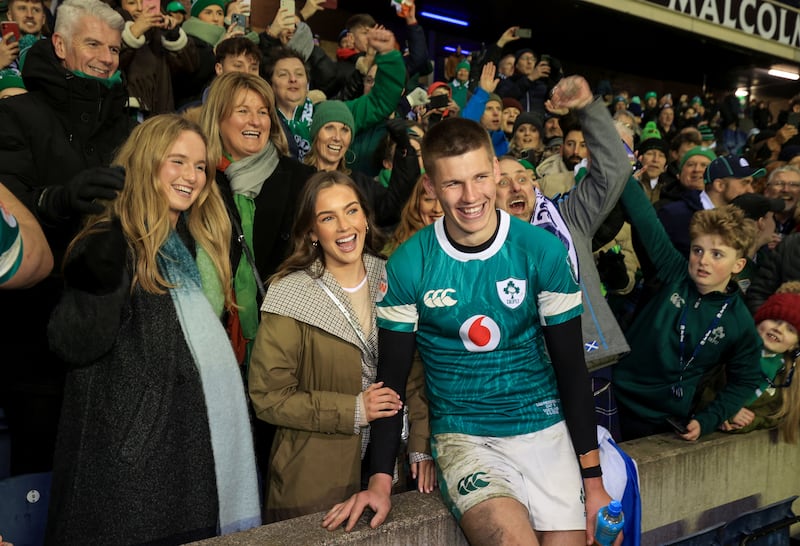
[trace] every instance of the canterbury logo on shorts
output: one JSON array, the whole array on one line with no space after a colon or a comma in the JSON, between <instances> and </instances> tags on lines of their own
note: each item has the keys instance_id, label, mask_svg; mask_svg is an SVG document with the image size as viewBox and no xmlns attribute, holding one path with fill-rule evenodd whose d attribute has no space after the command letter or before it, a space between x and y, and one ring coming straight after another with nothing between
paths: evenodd
<instances>
[{"instance_id":1,"label":"canterbury logo on shorts","mask_svg":"<svg viewBox=\"0 0 800 546\"><path fill-rule=\"evenodd\" d=\"M461 495L466 495L481 488L487 487L490 482L481 478L488 475L486 472L477 472L461 479L458 484L458 490Z\"/></svg>"}]
</instances>

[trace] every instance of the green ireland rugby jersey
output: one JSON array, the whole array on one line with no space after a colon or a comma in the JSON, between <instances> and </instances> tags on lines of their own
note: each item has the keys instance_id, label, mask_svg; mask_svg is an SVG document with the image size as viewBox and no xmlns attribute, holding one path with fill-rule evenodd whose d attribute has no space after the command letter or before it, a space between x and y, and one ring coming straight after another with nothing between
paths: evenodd
<instances>
[{"instance_id":1,"label":"green ireland rugby jersey","mask_svg":"<svg viewBox=\"0 0 800 546\"><path fill-rule=\"evenodd\" d=\"M501 211L498 233L490 247L479 253L463 253L452 246L445 235L443 219L420 231L393 254L387 265L388 291L378 306L378 324L381 328L403 332L416 332L417 346L425 365L426 384L431 413L431 429L434 434L452 432L488 436L510 436L541 430L562 420L554 372L545 351L541 326L558 324L579 316L582 311L580 290L572 273L564 245L554 236L542 229L518 220Z\"/></svg>"}]
</instances>

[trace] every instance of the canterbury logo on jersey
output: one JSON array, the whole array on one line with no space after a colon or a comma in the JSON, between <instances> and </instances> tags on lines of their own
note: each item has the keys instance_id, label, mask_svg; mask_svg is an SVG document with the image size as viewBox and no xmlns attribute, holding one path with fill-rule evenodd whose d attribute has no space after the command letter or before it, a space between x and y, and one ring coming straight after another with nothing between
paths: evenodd
<instances>
[{"instance_id":1,"label":"canterbury logo on jersey","mask_svg":"<svg viewBox=\"0 0 800 546\"><path fill-rule=\"evenodd\" d=\"M458 484L458 490L461 495L466 495L481 488L487 487L490 483L490 482L481 478L488 475L486 472L477 472L461 479Z\"/></svg>"},{"instance_id":2,"label":"canterbury logo on jersey","mask_svg":"<svg viewBox=\"0 0 800 546\"><path fill-rule=\"evenodd\" d=\"M455 289L449 288L441 289L430 290L425 293L423 299L424 306L431 308L442 307L450 307L455 305L459 302L451 296L455 294Z\"/></svg>"}]
</instances>

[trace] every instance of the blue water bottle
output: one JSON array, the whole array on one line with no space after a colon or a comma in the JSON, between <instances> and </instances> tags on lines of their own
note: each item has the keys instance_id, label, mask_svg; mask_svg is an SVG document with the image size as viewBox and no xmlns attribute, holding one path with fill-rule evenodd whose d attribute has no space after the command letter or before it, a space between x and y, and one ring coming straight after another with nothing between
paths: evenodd
<instances>
[{"instance_id":1,"label":"blue water bottle","mask_svg":"<svg viewBox=\"0 0 800 546\"><path fill-rule=\"evenodd\" d=\"M622 529L624 524L624 516L622 512L622 507L620 502L612 499L608 506L604 507L598 512L596 529L595 534L595 546L612 546L618 535Z\"/></svg>"}]
</instances>

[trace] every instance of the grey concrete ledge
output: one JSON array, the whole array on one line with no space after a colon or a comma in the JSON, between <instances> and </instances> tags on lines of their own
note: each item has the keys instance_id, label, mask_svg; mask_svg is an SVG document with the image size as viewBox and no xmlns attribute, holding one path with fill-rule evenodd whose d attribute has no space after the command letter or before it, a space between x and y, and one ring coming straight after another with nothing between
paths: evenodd
<instances>
[{"instance_id":1,"label":"grey concrete ledge","mask_svg":"<svg viewBox=\"0 0 800 546\"><path fill-rule=\"evenodd\" d=\"M468 544L456 522L443 503L437 490L427 495L416 492L401 493L392 497L393 506L388 518L381 526L374 530L369 527L369 521L374 513L370 511L361 517L355 528L349 534L340 529L331 533L320 526L325 513L310 515L267 525L247 531L194 543L196 545L219 546L261 545L278 546L317 545L360 545L383 546L405 545L410 546L427 546L438 545L467 546Z\"/></svg>"},{"instance_id":2,"label":"grey concrete ledge","mask_svg":"<svg viewBox=\"0 0 800 546\"><path fill-rule=\"evenodd\" d=\"M642 506L642 546L655 546L716 524L730 521L743 512L767 505L800 493L800 446L778 441L777 432L762 430L741 435L712 433L695 442L686 442L672 434L662 434L624 443L621 447L636 461L639 469ZM466 540L437 492L427 495L411 492L392 496L393 506L387 521L376 530L368 528L371 513L362 517L352 532L336 531L331 533L320 527L324 513L315 514L264 526L249 531L203 541L195 544L215 546L264 545L275 546L320 545L431 546L467 546ZM800 511L800 499L795 506L795 512Z\"/></svg>"}]
</instances>

